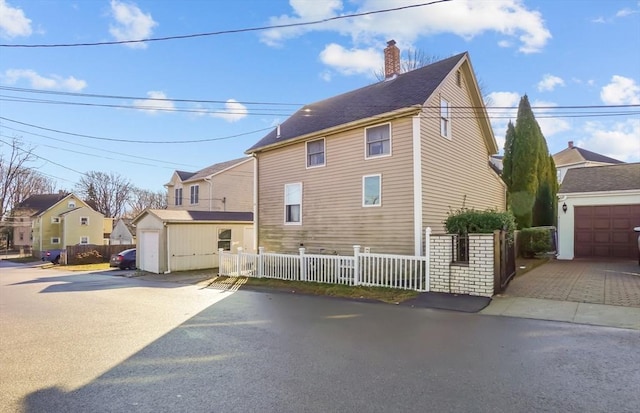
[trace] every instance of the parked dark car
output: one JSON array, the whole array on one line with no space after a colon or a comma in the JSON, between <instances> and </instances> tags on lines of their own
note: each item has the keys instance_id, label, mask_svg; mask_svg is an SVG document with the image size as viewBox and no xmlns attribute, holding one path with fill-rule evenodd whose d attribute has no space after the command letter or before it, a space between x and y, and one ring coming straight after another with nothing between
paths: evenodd
<instances>
[{"instance_id":1,"label":"parked dark car","mask_svg":"<svg viewBox=\"0 0 640 413\"><path fill-rule=\"evenodd\" d=\"M52 250L48 250L42 253L41 261L48 261L54 264L59 264L60 262L61 250L59 249L56 249Z\"/></svg>"},{"instance_id":2,"label":"parked dark car","mask_svg":"<svg viewBox=\"0 0 640 413\"><path fill-rule=\"evenodd\" d=\"M121 252L112 256L110 262L110 267L117 267L120 269L136 269L136 249L129 249Z\"/></svg>"}]
</instances>

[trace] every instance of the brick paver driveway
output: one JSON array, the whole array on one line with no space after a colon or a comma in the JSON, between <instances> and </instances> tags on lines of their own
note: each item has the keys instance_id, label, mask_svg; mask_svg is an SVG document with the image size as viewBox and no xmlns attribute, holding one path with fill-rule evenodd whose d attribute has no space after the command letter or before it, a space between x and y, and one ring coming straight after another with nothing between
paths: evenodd
<instances>
[{"instance_id":1,"label":"brick paver driveway","mask_svg":"<svg viewBox=\"0 0 640 413\"><path fill-rule=\"evenodd\" d=\"M608 261L580 260L566 261L552 260L547 263L513 279L507 288L505 295L566 301L590 303L634 307L640 307L640 268L637 261Z\"/></svg>"}]
</instances>

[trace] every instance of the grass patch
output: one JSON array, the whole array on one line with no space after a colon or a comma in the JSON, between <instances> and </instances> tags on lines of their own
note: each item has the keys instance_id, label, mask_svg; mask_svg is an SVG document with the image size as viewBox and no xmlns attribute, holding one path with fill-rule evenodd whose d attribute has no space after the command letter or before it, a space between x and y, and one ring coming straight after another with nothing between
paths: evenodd
<instances>
[{"instance_id":1,"label":"grass patch","mask_svg":"<svg viewBox=\"0 0 640 413\"><path fill-rule=\"evenodd\" d=\"M328 284L308 282L291 281L266 278L247 278L242 286L254 287L264 289L269 289L306 294L348 298L377 300L388 303L399 303L415 297L419 294L417 291L379 287L351 286L336 284ZM219 277L216 279L223 282L226 280L233 277Z\"/></svg>"},{"instance_id":2,"label":"grass patch","mask_svg":"<svg viewBox=\"0 0 640 413\"><path fill-rule=\"evenodd\" d=\"M55 266L54 268L59 270L70 271L91 271L108 270L111 268L108 263L96 263L92 264L68 265L63 265Z\"/></svg>"},{"instance_id":3,"label":"grass patch","mask_svg":"<svg viewBox=\"0 0 640 413\"><path fill-rule=\"evenodd\" d=\"M3 260L11 262L20 263L27 263L40 262L41 260L35 257L30 256L28 257L19 257L7 259L8 258L3 258Z\"/></svg>"}]
</instances>

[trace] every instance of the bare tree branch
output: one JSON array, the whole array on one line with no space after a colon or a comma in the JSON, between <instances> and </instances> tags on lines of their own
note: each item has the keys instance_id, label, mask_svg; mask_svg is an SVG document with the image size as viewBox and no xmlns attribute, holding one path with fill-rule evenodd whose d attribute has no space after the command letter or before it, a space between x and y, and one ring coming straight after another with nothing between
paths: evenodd
<instances>
[{"instance_id":1,"label":"bare tree branch","mask_svg":"<svg viewBox=\"0 0 640 413\"><path fill-rule=\"evenodd\" d=\"M94 203L96 209L107 217L114 218L118 218L124 215L125 209L133 188L133 186L129 180L115 173L106 173L95 171L90 171L83 176L75 186L77 194L83 197L91 203Z\"/></svg>"}]
</instances>

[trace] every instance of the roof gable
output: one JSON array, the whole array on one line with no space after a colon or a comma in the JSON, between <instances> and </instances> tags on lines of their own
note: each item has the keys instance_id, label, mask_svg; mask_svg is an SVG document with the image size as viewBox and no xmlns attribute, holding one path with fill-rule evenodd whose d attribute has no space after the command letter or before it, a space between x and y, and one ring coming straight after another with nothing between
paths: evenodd
<instances>
[{"instance_id":1,"label":"roof gable","mask_svg":"<svg viewBox=\"0 0 640 413\"><path fill-rule=\"evenodd\" d=\"M585 162L593 162L615 164L622 164L624 162L584 149L573 146L565 149L553 155L554 162L558 168L567 165Z\"/></svg>"},{"instance_id":2,"label":"roof gable","mask_svg":"<svg viewBox=\"0 0 640 413\"><path fill-rule=\"evenodd\" d=\"M32 209L36 211L40 212L47 209L51 207L61 200L65 198L70 193L58 193L54 194L40 194L32 195L17 205L16 208L27 209Z\"/></svg>"},{"instance_id":3,"label":"roof gable","mask_svg":"<svg viewBox=\"0 0 640 413\"><path fill-rule=\"evenodd\" d=\"M364 119L373 118L392 112L412 107L419 109L437 89L451 71L459 65L467 56L466 52L399 75L389 80L383 81L349 92L304 106L279 126L246 151L251 153L263 148L300 137Z\"/></svg>"},{"instance_id":4,"label":"roof gable","mask_svg":"<svg viewBox=\"0 0 640 413\"><path fill-rule=\"evenodd\" d=\"M190 181L200 180L210 176L218 174L237 165L248 161L253 158L248 157L244 157L211 165L198 171L188 178L187 180Z\"/></svg>"},{"instance_id":5,"label":"roof gable","mask_svg":"<svg viewBox=\"0 0 640 413\"><path fill-rule=\"evenodd\" d=\"M571 193L594 192L625 190L640 190L640 163L624 164L568 169L558 193Z\"/></svg>"}]
</instances>

